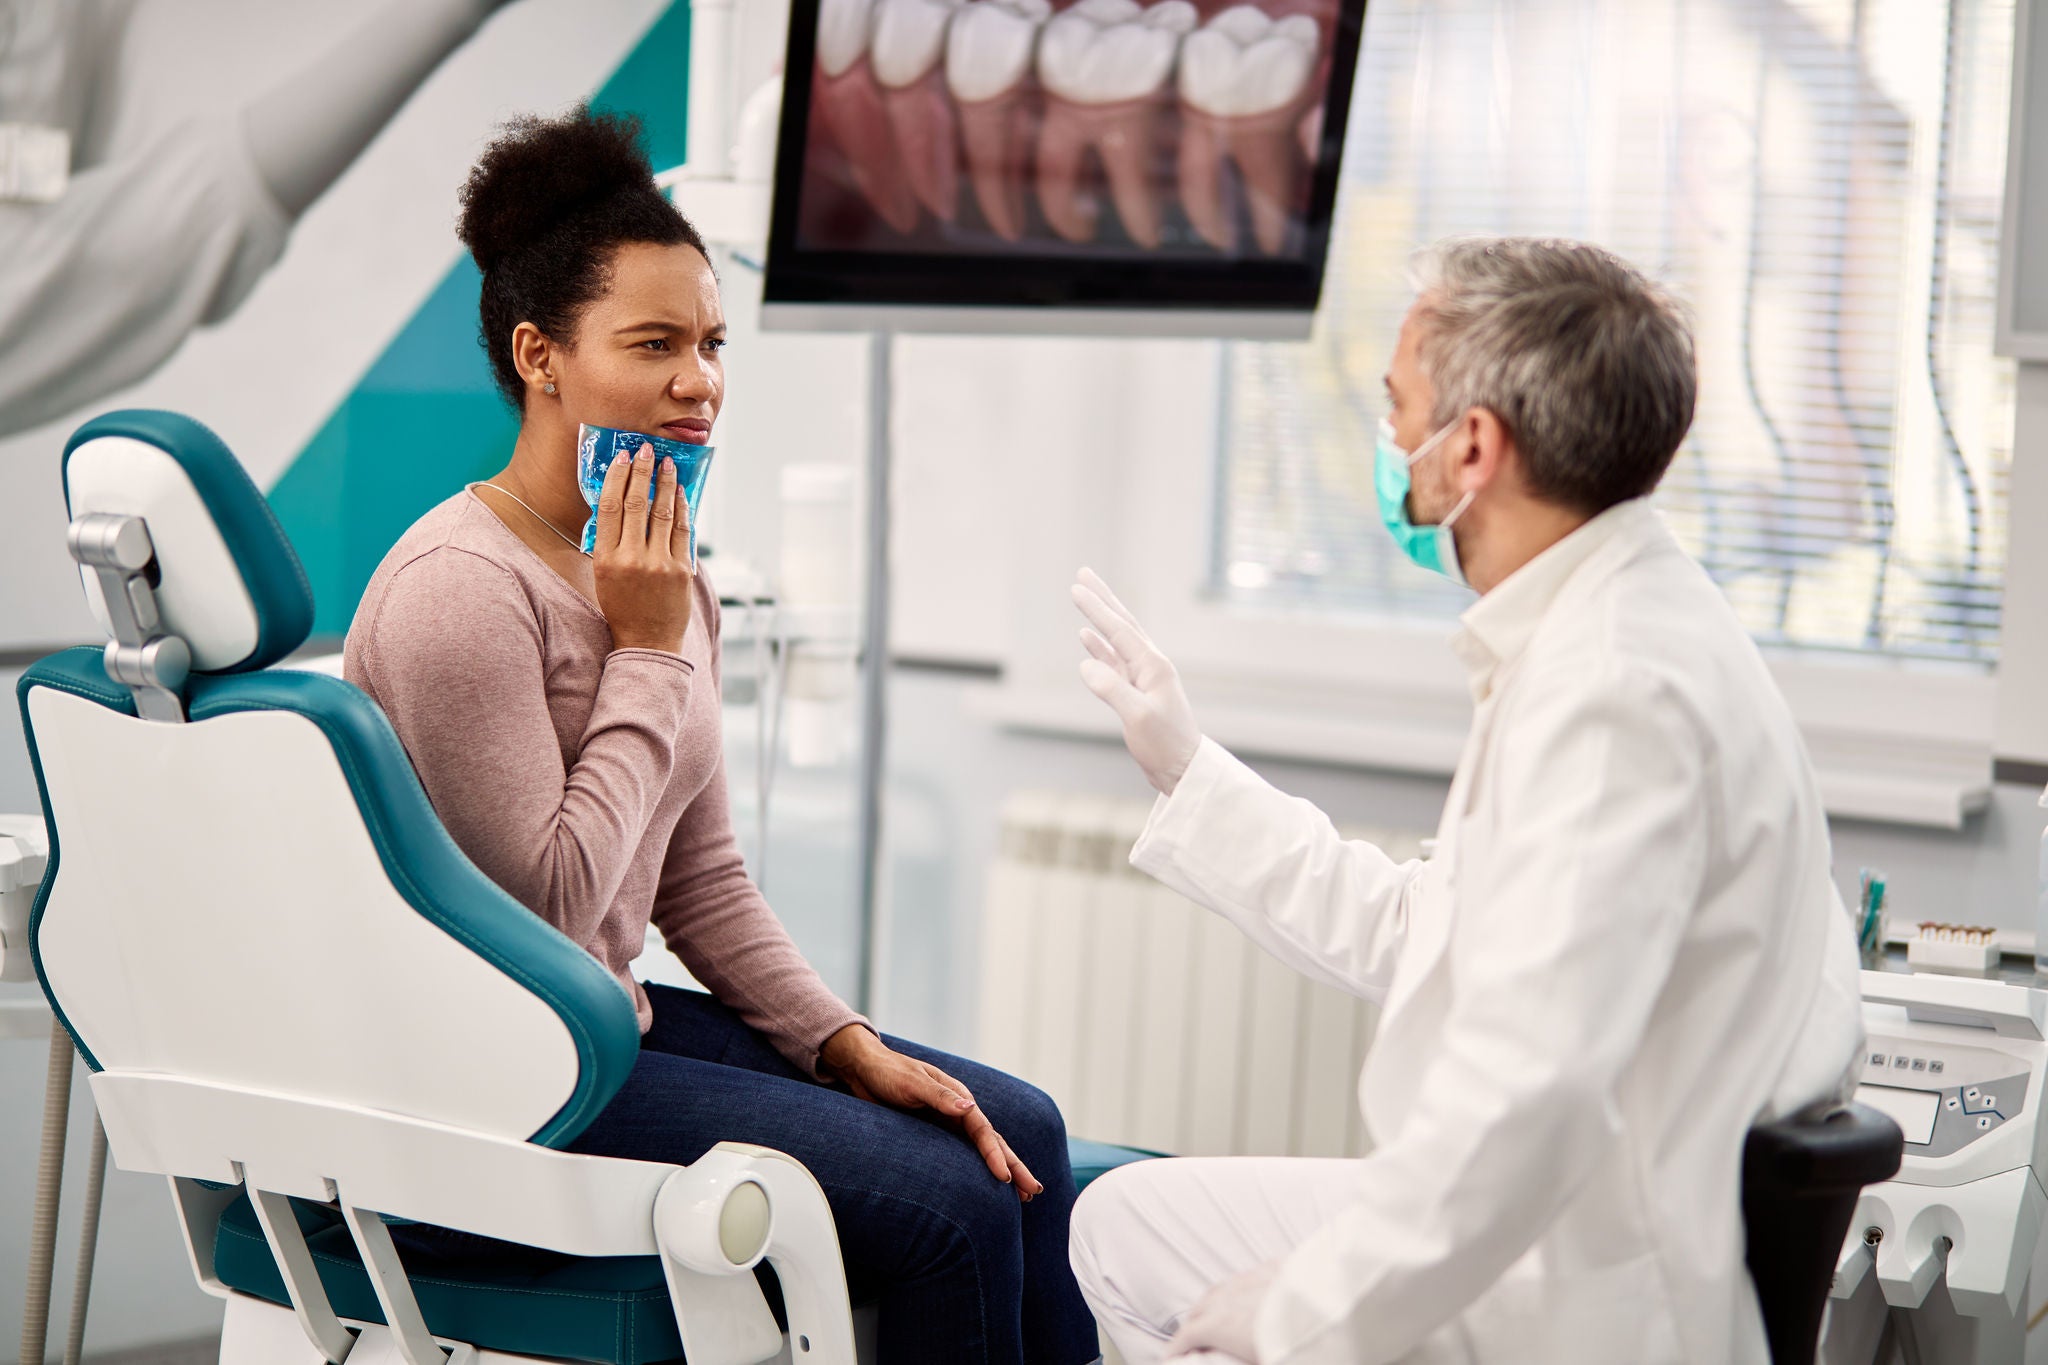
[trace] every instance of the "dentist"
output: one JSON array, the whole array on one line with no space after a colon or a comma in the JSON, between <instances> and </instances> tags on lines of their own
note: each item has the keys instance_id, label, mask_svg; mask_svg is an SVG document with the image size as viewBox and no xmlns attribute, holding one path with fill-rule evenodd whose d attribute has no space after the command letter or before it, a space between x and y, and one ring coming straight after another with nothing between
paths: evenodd
<instances>
[{"instance_id":1,"label":"dentist","mask_svg":"<svg viewBox=\"0 0 2048 1365\"><path fill-rule=\"evenodd\" d=\"M1129 749L1161 795L1131 862L1229 920L1289 966L1383 1006L1358 1095L1374 1148L1362 1159L1211 1158L1141 1162L1094 1183L1076 1206L1072 1258L1084 1292L1129 1365L1179 1358L1272 1365L1367 1365L1383 1361L1767 1362L1738 1210L1743 1135L1753 1123L1845 1095L1861 1036L1854 951L1830 872L1829 835L1814 776L1789 710L1739 619L1647 503L1692 422L1697 381L1692 337L1672 304L1635 270L1602 250L1570 242L1455 240L1427 251L1386 379L1389 409L1375 456L1382 515L1408 555L1479 590L1452 643L1469 672L1476 711L1429 860L1396 864L1374 846L1340 839L1323 813L1276 790L1200 732L1173 667L1101 580L1085 572L1073 595L1086 617L1084 682L1120 716Z\"/></svg>"}]
</instances>

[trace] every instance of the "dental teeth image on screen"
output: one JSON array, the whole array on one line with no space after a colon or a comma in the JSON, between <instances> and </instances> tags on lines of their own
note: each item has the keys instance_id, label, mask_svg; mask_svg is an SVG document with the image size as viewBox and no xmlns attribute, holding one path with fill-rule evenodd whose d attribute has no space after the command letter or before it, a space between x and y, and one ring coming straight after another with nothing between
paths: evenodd
<instances>
[{"instance_id":1,"label":"dental teeth image on screen","mask_svg":"<svg viewBox=\"0 0 2048 1365\"><path fill-rule=\"evenodd\" d=\"M953 18L946 53L947 85L957 105L964 157L977 204L992 230L1007 242L1022 239L1027 225L1027 193L1036 116L1032 68L1041 32L1053 9L1048 0L972 0Z\"/></svg>"},{"instance_id":2,"label":"dental teeth image on screen","mask_svg":"<svg viewBox=\"0 0 2048 1365\"><path fill-rule=\"evenodd\" d=\"M822 0L817 33L809 138L814 147L822 140L837 149L844 163L846 178L882 223L897 234L907 234L918 226L918 205L896 144L897 135L872 68L869 45L875 23L876 0Z\"/></svg>"},{"instance_id":3,"label":"dental teeth image on screen","mask_svg":"<svg viewBox=\"0 0 2048 1365\"><path fill-rule=\"evenodd\" d=\"M1037 187L1042 212L1055 231L1070 241L1087 242L1097 237L1099 205L1082 180L1085 155L1093 151L1126 234L1139 245L1151 249L1161 244L1163 201L1170 182L1167 122L1172 109L1165 99L1184 37L1198 25L1198 11L1186 0L1162 0L1146 9L1133 0L1083 0L1048 23L1040 45L1038 71L1048 96L1038 148Z\"/></svg>"},{"instance_id":4,"label":"dental teeth image on screen","mask_svg":"<svg viewBox=\"0 0 2048 1365\"><path fill-rule=\"evenodd\" d=\"M939 220L949 223L956 218L960 188L959 134L955 108L946 84L944 68L948 29L964 0L877 0L870 47L872 68L905 177L917 201Z\"/></svg>"},{"instance_id":5,"label":"dental teeth image on screen","mask_svg":"<svg viewBox=\"0 0 2048 1365\"><path fill-rule=\"evenodd\" d=\"M1187 256L1268 257L1299 249L1329 71L1336 0L1272 0L1259 4L1172 0L819 0L800 235L808 246L830 249L981 251L1014 247L1056 252L1083 246Z\"/></svg>"},{"instance_id":6,"label":"dental teeth image on screen","mask_svg":"<svg viewBox=\"0 0 2048 1365\"><path fill-rule=\"evenodd\" d=\"M1216 16L1186 40L1181 53L1178 84L1183 110L1179 164L1181 199L1191 224L1204 240L1225 251L1237 251L1237 215L1230 201L1226 162L1240 184L1259 249L1270 255L1284 250L1289 227L1303 210L1309 171L1308 144L1301 126L1320 96L1313 78L1321 45L1316 20L1300 13L1276 20L1252 5L1237 5Z\"/></svg>"}]
</instances>

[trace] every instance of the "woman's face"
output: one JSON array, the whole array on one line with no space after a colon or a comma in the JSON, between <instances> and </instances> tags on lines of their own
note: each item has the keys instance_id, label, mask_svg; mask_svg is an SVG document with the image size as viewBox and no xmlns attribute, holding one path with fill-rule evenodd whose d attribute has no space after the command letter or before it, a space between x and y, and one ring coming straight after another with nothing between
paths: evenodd
<instances>
[{"instance_id":1,"label":"woman's face","mask_svg":"<svg viewBox=\"0 0 2048 1365\"><path fill-rule=\"evenodd\" d=\"M688 244L627 243L612 256L610 289L586 308L575 330L573 346L556 352L555 367L562 413L567 421L666 436L689 444L708 445L723 400L724 374L721 353L727 335L716 279L704 255Z\"/></svg>"}]
</instances>

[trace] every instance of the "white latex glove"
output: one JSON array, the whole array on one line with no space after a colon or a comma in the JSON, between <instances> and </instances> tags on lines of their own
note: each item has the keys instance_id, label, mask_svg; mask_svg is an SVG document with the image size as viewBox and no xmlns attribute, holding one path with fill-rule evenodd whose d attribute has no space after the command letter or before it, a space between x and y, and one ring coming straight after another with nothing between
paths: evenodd
<instances>
[{"instance_id":1,"label":"white latex glove","mask_svg":"<svg viewBox=\"0 0 2048 1365\"><path fill-rule=\"evenodd\" d=\"M1179 1329L1167 1345L1169 1356L1214 1350L1252 1365L1260 1365L1253 1334L1258 1310L1278 1273L1280 1261L1275 1259L1213 1286L1183 1318Z\"/></svg>"},{"instance_id":2,"label":"white latex glove","mask_svg":"<svg viewBox=\"0 0 2048 1365\"><path fill-rule=\"evenodd\" d=\"M1079 665L1084 684L1116 712L1122 723L1127 747L1150 782L1161 794L1171 794L1198 749L1202 736L1176 671L1102 579L1084 567L1072 589L1073 600L1093 628L1081 629L1080 638L1091 657Z\"/></svg>"}]
</instances>

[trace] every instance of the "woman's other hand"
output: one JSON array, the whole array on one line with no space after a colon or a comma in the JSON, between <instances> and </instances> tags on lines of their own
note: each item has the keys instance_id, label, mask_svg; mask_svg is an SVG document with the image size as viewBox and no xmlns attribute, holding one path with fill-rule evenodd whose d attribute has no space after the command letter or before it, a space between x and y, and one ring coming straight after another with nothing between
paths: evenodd
<instances>
[{"instance_id":1,"label":"woman's other hand","mask_svg":"<svg viewBox=\"0 0 2048 1365\"><path fill-rule=\"evenodd\" d=\"M652 446L644 443L631 461L615 459L606 474L599 501L593 567L597 605L610 626L615 648L644 648L677 654L690 621L694 603L687 502L679 495L674 461L657 458ZM655 486L651 503L647 491L652 480Z\"/></svg>"},{"instance_id":2,"label":"woman's other hand","mask_svg":"<svg viewBox=\"0 0 2048 1365\"><path fill-rule=\"evenodd\" d=\"M858 1098L905 1111L930 1110L960 1130L980 1153L996 1180L1014 1185L1024 1202L1044 1189L980 1109L967 1087L941 1070L892 1050L876 1035L862 1025L850 1025L829 1038L819 1053L828 1073L845 1082Z\"/></svg>"}]
</instances>

